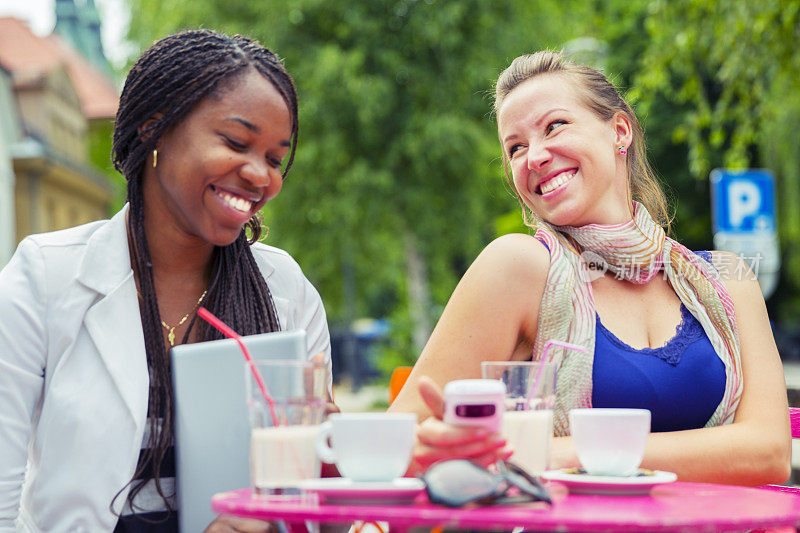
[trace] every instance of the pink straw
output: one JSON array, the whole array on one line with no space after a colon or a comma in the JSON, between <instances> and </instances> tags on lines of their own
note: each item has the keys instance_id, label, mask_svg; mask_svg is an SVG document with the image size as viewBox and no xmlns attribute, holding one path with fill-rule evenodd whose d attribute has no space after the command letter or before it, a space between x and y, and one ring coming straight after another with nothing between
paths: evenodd
<instances>
[{"instance_id":1,"label":"pink straw","mask_svg":"<svg viewBox=\"0 0 800 533\"><path fill-rule=\"evenodd\" d=\"M525 406L525 410L529 410L531 402L538 388L542 375L545 364L553 361L546 361L550 348L554 345L584 353L588 353L585 347L571 343L554 340L550 340L545 345L542 351L542 355L539 361L539 366Z\"/></svg>"},{"instance_id":2,"label":"pink straw","mask_svg":"<svg viewBox=\"0 0 800 533\"><path fill-rule=\"evenodd\" d=\"M262 377L259 372L250 353L239 334L205 308L201 306L197 309L197 314L222 333L229 338L234 339L239 345L246 361L250 368L257 383L263 397L266 402L275 426L279 426L280 423L275 410L275 402L268 392Z\"/></svg>"}]
</instances>

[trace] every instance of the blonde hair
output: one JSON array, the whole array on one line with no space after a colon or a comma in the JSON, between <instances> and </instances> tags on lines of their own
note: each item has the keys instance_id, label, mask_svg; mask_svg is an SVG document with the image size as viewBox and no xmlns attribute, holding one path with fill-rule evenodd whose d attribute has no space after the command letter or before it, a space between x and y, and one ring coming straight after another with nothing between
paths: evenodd
<instances>
[{"instance_id":1,"label":"blonde hair","mask_svg":"<svg viewBox=\"0 0 800 533\"><path fill-rule=\"evenodd\" d=\"M601 119L608 121L618 112L624 113L628 118L631 125L633 139L628 151L626 162L627 167L629 199L639 201L648 211L657 223L669 230L671 220L666 196L646 158L644 138L643 132L635 113L604 75L599 70L570 61L560 52L548 51L540 51L533 54L518 56L501 74L496 82L494 106L495 115L510 92L525 81L544 74L557 74L573 81L585 105ZM508 156L503 149L503 159L506 176L522 207L524 220L527 226L535 227L536 216L524 203L515 188L508 167ZM529 215L533 215L534 220L530 220Z\"/></svg>"}]
</instances>

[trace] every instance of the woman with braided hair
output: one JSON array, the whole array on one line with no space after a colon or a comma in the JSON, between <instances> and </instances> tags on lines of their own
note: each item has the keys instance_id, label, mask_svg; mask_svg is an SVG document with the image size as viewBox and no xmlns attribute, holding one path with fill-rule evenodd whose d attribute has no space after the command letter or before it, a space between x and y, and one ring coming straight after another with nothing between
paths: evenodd
<instances>
[{"instance_id":1,"label":"woman with braided hair","mask_svg":"<svg viewBox=\"0 0 800 533\"><path fill-rule=\"evenodd\" d=\"M461 280L392 410L417 412L425 420L419 428L414 470L446 457L469 457L486 465L513 455L501 436L448 426L441 421L442 403L440 388L450 380L481 377L480 362L538 360L550 339L584 346L586 353L561 349L554 413L554 442L550 468L579 466L570 435L568 410L580 407L633 407L650 409L652 425L643 467L677 472L679 479L754 485L786 481L789 474L790 441L786 394L782 369L760 288L750 269L731 253L693 253L666 235L669 217L664 196L646 161L643 134L634 112L600 71L565 60L560 53L545 51L516 58L496 83L495 113L508 177L534 235L506 235L487 246Z\"/></svg>"},{"instance_id":2,"label":"woman with braided hair","mask_svg":"<svg viewBox=\"0 0 800 533\"><path fill-rule=\"evenodd\" d=\"M126 206L110 220L26 238L0 276L0 501L0 531L177 531L177 511L174 507L173 411L167 350L175 344L218 339L221 335L196 317L197 307L203 305L243 335L300 328L308 333L309 357L323 357L330 366L329 335L321 298L287 252L257 243L261 230L259 209L279 193L294 156L298 131L297 99L293 81L277 56L250 38L200 30L169 35L146 50L127 75L116 119L113 144L113 161L128 183ZM208 531L264 531L269 524L220 516Z\"/></svg>"}]
</instances>

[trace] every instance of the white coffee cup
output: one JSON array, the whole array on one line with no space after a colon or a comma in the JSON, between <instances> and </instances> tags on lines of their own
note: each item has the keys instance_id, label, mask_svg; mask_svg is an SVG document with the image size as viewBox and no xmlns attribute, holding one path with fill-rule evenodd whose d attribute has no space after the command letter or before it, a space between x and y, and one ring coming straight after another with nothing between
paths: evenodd
<instances>
[{"instance_id":1,"label":"white coffee cup","mask_svg":"<svg viewBox=\"0 0 800 533\"><path fill-rule=\"evenodd\" d=\"M402 476L406 471L410 462L414 444L417 415L409 413L337 413L331 415L322 425L316 441L317 453L322 461L336 464L342 476L357 481L390 481Z\"/></svg>"},{"instance_id":2,"label":"white coffee cup","mask_svg":"<svg viewBox=\"0 0 800 533\"><path fill-rule=\"evenodd\" d=\"M626 476L634 474L638 469L644 455L650 429L651 417L650 411L645 409L633 409L593 408L591 409L574 409L569 412L571 433L579 461L587 473L594 475L617 476Z\"/></svg>"}]
</instances>

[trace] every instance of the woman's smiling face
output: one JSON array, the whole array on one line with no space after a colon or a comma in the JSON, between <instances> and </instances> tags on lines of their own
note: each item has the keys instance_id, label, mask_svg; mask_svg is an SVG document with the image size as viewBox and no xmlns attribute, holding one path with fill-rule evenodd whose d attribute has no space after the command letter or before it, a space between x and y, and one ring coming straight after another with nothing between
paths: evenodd
<instances>
[{"instance_id":1,"label":"woman's smiling face","mask_svg":"<svg viewBox=\"0 0 800 533\"><path fill-rule=\"evenodd\" d=\"M279 193L282 186L281 163L289 151L292 132L292 119L286 103L274 85L254 69L250 69L222 87L217 93L205 98L180 122L165 132L157 143L157 166L153 168L151 159L145 167L144 184L144 201L146 217L150 219L150 226L219 246L228 245L238 237L245 223L268 201Z\"/></svg>"},{"instance_id":2,"label":"woman's smiling face","mask_svg":"<svg viewBox=\"0 0 800 533\"><path fill-rule=\"evenodd\" d=\"M612 224L630 220L630 211L627 205L627 174L624 157L618 154L618 146L629 146L631 141L630 125L625 114L619 113L607 121L601 119L584 103L572 81L560 74L543 74L523 82L507 95L498 111L498 129L505 156L509 162L515 188L520 197L536 215L553 224L579 226L593 223Z\"/></svg>"}]
</instances>

